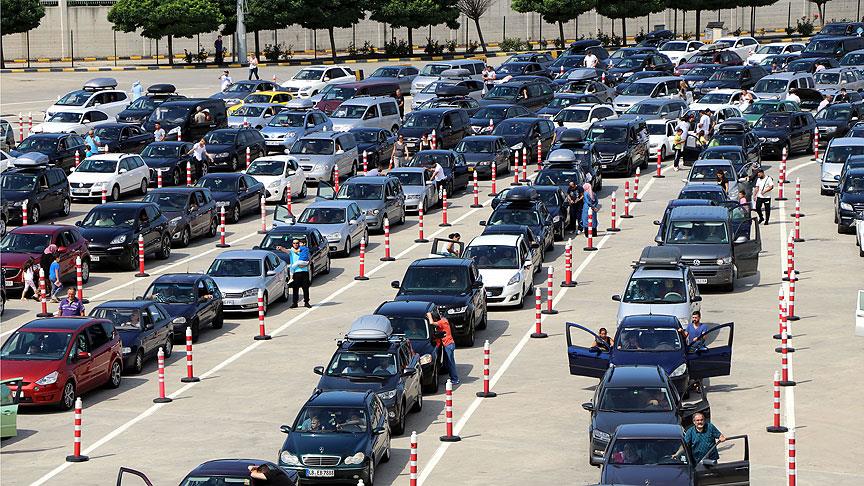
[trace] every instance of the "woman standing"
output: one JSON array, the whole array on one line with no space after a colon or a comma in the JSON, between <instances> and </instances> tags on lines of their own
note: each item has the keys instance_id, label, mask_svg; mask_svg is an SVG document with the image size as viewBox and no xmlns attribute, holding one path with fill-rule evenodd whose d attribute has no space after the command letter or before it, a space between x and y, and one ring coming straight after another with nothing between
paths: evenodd
<instances>
[{"instance_id":1,"label":"woman standing","mask_svg":"<svg viewBox=\"0 0 864 486\"><path fill-rule=\"evenodd\" d=\"M418 151L427 150L431 150L432 148L428 135L424 133L421 138L419 145Z\"/></svg>"},{"instance_id":2,"label":"woman standing","mask_svg":"<svg viewBox=\"0 0 864 486\"><path fill-rule=\"evenodd\" d=\"M400 134L397 139L394 145L392 165L391 169L393 168L402 166L406 162L407 152L407 147L404 140L404 136Z\"/></svg>"},{"instance_id":3,"label":"woman standing","mask_svg":"<svg viewBox=\"0 0 864 486\"><path fill-rule=\"evenodd\" d=\"M21 299L22 301L27 299L27 291L32 288L33 292L33 297L38 300L38 288L35 282L38 267L32 257L25 262L22 269L23 275L24 288L21 295Z\"/></svg>"},{"instance_id":4,"label":"woman standing","mask_svg":"<svg viewBox=\"0 0 864 486\"><path fill-rule=\"evenodd\" d=\"M724 192L724 193L728 193L728 181L726 177L725 178L725 173L721 170L717 170L715 176L716 174L716 180L719 185L723 188Z\"/></svg>"},{"instance_id":5,"label":"woman standing","mask_svg":"<svg viewBox=\"0 0 864 486\"><path fill-rule=\"evenodd\" d=\"M598 201L596 196L593 192L590 182L583 184L583 202L581 219L586 238L588 236L588 232L590 228L592 237L597 237L597 227L598 223L597 219L598 209ZM589 227L589 214L591 214L591 226Z\"/></svg>"}]
</instances>

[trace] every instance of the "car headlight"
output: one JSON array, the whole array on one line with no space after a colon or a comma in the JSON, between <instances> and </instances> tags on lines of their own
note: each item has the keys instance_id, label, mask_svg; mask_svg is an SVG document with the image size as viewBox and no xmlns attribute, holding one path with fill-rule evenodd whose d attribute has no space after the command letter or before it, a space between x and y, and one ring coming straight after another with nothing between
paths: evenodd
<instances>
[{"instance_id":1,"label":"car headlight","mask_svg":"<svg viewBox=\"0 0 864 486\"><path fill-rule=\"evenodd\" d=\"M181 221L182 217L178 216L173 218L169 221L169 225L174 226Z\"/></svg>"},{"instance_id":2,"label":"car headlight","mask_svg":"<svg viewBox=\"0 0 864 486\"><path fill-rule=\"evenodd\" d=\"M614 160L620 160L624 158L628 154L625 152L621 152L623 153L616 154L614 158Z\"/></svg>"},{"instance_id":3,"label":"car headlight","mask_svg":"<svg viewBox=\"0 0 864 486\"><path fill-rule=\"evenodd\" d=\"M284 138L288 139L289 138L296 138L297 134L296 132L287 132L284 137Z\"/></svg>"},{"instance_id":4,"label":"car headlight","mask_svg":"<svg viewBox=\"0 0 864 486\"><path fill-rule=\"evenodd\" d=\"M610 434L604 432L597 429L592 430L592 438L605 442L610 442L611 438Z\"/></svg>"},{"instance_id":5,"label":"car headlight","mask_svg":"<svg viewBox=\"0 0 864 486\"><path fill-rule=\"evenodd\" d=\"M395 390L391 390L389 391L381 392L377 393L378 397L383 400L389 400L395 398L397 391Z\"/></svg>"},{"instance_id":6,"label":"car headlight","mask_svg":"<svg viewBox=\"0 0 864 486\"><path fill-rule=\"evenodd\" d=\"M258 290L260 289L254 288L253 289L249 289L244 291L241 295L242 297L246 297L257 296Z\"/></svg>"},{"instance_id":7,"label":"car headlight","mask_svg":"<svg viewBox=\"0 0 864 486\"><path fill-rule=\"evenodd\" d=\"M683 363L675 369L669 376L670 378L674 378L682 376L683 374L687 372L687 363Z\"/></svg>"},{"instance_id":8,"label":"car headlight","mask_svg":"<svg viewBox=\"0 0 864 486\"><path fill-rule=\"evenodd\" d=\"M365 455L363 452L359 452L351 456L346 457L343 464L350 465L358 465L363 463L365 459Z\"/></svg>"},{"instance_id":9,"label":"car headlight","mask_svg":"<svg viewBox=\"0 0 864 486\"><path fill-rule=\"evenodd\" d=\"M121 351L123 355L130 354L131 352L131 347L122 347Z\"/></svg>"},{"instance_id":10,"label":"car headlight","mask_svg":"<svg viewBox=\"0 0 864 486\"><path fill-rule=\"evenodd\" d=\"M840 209L846 210L848 211L852 211L853 209L852 205L850 203L842 202L840 204Z\"/></svg>"},{"instance_id":11,"label":"car headlight","mask_svg":"<svg viewBox=\"0 0 864 486\"><path fill-rule=\"evenodd\" d=\"M422 365L426 365L432 363L432 356L429 354L425 354L421 356L420 360L420 364Z\"/></svg>"},{"instance_id":12,"label":"car headlight","mask_svg":"<svg viewBox=\"0 0 864 486\"><path fill-rule=\"evenodd\" d=\"M766 141L770 142L775 143L780 141L779 137L768 137L767 136Z\"/></svg>"},{"instance_id":13,"label":"car headlight","mask_svg":"<svg viewBox=\"0 0 864 486\"><path fill-rule=\"evenodd\" d=\"M56 382L59 376L59 371L54 371L40 379L35 382L38 385L48 385L52 384Z\"/></svg>"},{"instance_id":14,"label":"car headlight","mask_svg":"<svg viewBox=\"0 0 864 486\"><path fill-rule=\"evenodd\" d=\"M452 308L447 310L447 314L451 315L463 313L467 310L467 306L462 306L464 307L460 307Z\"/></svg>"},{"instance_id":15,"label":"car headlight","mask_svg":"<svg viewBox=\"0 0 864 486\"><path fill-rule=\"evenodd\" d=\"M341 238L341 233L337 233L339 232L335 233L334 233L327 235L327 239L330 240L340 240Z\"/></svg>"},{"instance_id":16,"label":"car headlight","mask_svg":"<svg viewBox=\"0 0 864 486\"><path fill-rule=\"evenodd\" d=\"M12 205L16 207L20 207L25 205L28 201L26 198L25 200L17 201L12 202Z\"/></svg>"},{"instance_id":17,"label":"car headlight","mask_svg":"<svg viewBox=\"0 0 864 486\"><path fill-rule=\"evenodd\" d=\"M521 281L521 273L515 273L509 280L507 284L508 285L512 285L517 283Z\"/></svg>"},{"instance_id":18,"label":"car headlight","mask_svg":"<svg viewBox=\"0 0 864 486\"><path fill-rule=\"evenodd\" d=\"M371 210L367 210L366 213L367 215L371 215L373 216L379 214L380 210L378 209L369 209Z\"/></svg>"},{"instance_id":19,"label":"car headlight","mask_svg":"<svg viewBox=\"0 0 864 486\"><path fill-rule=\"evenodd\" d=\"M282 451L280 454L280 461L286 465L293 466L297 466L301 465L299 458L295 455L287 451Z\"/></svg>"},{"instance_id":20,"label":"car headlight","mask_svg":"<svg viewBox=\"0 0 864 486\"><path fill-rule=\"evenodd\" d=\"M520 150L523 148L524 144L521 142L517 144L512 146L511 145L511 149L516 150Z\"/></svg>"},{"instance_id":21,"label":"car headlight","mask_svg":"<svg viewBox=\"0 0 864 486\"><path fill-rule=\"evenodd\" d=\"M272 182L266 187L271 188L276 188L280 186L283 182L282 180L276 180Z\"/></svg>"},{"instance_id":22,"label":"car headlight","mask_svg":"<svg viewBox=\"0 0 864 486\"><path fill-rule=\"evenodd\" d=\"M110 244L114 245L118 244L122 244L126 242L127 240L127 236L128 235L124 234L116 237L111 240Z\"/></svg>"},{"instance_id":23,"label":"car headlight","mask_svg":"<svg viewBox=\"0 0 864 486\"><path fill-rule=\"evenodd\" d=\"M732 258L731 256L727 256L722 258L718 258L716 261L717 265L727 265L732 263Z\"/></svg>"}]
</instances>

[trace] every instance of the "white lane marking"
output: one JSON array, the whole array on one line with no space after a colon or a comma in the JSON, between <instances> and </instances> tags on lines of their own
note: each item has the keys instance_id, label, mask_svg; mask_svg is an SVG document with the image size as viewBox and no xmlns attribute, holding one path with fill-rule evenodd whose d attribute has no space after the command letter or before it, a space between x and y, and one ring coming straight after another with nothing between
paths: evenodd
<instances>
[{"instance_id":1,"label":"white lane marking","mask_svg":"<svg viewBox=\"0 0 864 486\"><path fill-rule=\"evenodd\" d=\"M503 376L528 342L531 334L534 330L534 321L526 331L520 340L494 374L490 381L490 389L494 388L499 379ZM418 480L418 486L422 485L440 461L452 443L443 442L438 447L428 463L423 468ZM454 434L458 435L467 423L483 401L483 398L475 398L454 426ZM575 281L582 272L590 263L614 233L607 233L597 245L598 251L591 252L576 269L572 274ZM564 298L570 288L561 288L557 295L553 300L553 307ZM643 198L653 184L657 179L651 177L637 197ZM545 314L541 316L541 324L549 316ZM664 173L671 169L671 165L660 171ZM632 208L641 203L630 203Z\"/></svg>"}]
</instances>

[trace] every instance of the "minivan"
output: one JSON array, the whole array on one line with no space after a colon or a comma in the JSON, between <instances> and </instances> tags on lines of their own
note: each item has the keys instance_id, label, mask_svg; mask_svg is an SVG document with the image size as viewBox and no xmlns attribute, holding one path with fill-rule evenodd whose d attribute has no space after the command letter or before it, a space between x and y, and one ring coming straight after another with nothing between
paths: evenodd
<instances>
[{"instance_id":1,"label":"minivan","mask_svg":"<svg viewBox=\"0 0 864 486\"><path fill-rule=\"evenodd\" d=\"M662 77L647 78L639 80L629 84L614 100L614 108L619 114L625 111L634 104L648 98L662 98L677 95L681 78L670 76L660 76Z\"/></svg>"},{"instance_id":2,"label":"minivan","mask_svg":"<svg viewBox=\"0 0 864 486\"><path fill-rule=\"evenodd\" d=\"M850 52L864 48L864 37L852 36L847 37L843 36L820 36L820 37L812 39L801 53L802 58L809 57L832 56L838 60Z\"/></svg>"},{"instance_id":3,"label":"minivan","mask_svg":"<svg viewBox=\"0 0 864 486\"><path fill-rule=\"evenodd\" d=\"M793 73L791 72L782 72L768 75L759 80L751 91L760 99L785 99L792 88L804 88L815 89L815 80L812 74L804 72Z\"/></svg>"},{"instance_id":4,"label":"minivan","mask_svg":"<svg viewBox=\"0 0 864 486\"><path fill-rule=\"evenodd\" d=\"M482 73L485 66L484 62L471 59L466 59L462 60L438 61L425 65L412 83L410 92L413 96L432 82L439 79L444 71L461 69L468 70L471 79L482 80Z\"/></svg>"},{"instance_id":5,"label":"minivan","mask_svg":"<svg viewBox=\"0 0 864 486\"><path fill-rule=\"evenodd\" d=\"M222 100L205 98L197 98L172 101L167 101L158 106L143 125L144 130L152 133L155 129L155 123L160 123L162 129L167 132L166 140L183 140L193 142L200 140L205 134L213 130L227 127L227 119L226 106ZM203 123L196 123L194 117L199 108L207 114L207 120Z\"/></svg>"},{"instance_id":6,"label":"minivan","mask_svg":"<svg viewBox=\"0 0 864 486\"><path fill-rule=\"evenodd\" d=\"M464 136L471 134L470 119L466 110L455 108L432 108L409 112L397 134L403 135L408 149L412 154L418 152L420 140L424 134L429 136L434 130L436 137L436 149L453 149Z\"/></svg>"},{"instance_id":7,"label":"minivan","mask_svg":"<svg viewBox=\"0 0 864 486\"><path fill-rule=\"evenodd\" d=\"M327 86L318 94L312 97L312 101L316 102L315 107L329 115L344 102L352 98L365 97L377 97L384 96L395 97L396 91L400 86L398 82L392 81L387 81L367 80L362 82L341 84L331 84Z\"/></svg>"},{"instance_id":8,"label":"minivan","mask_svg":"<svg viewBox=\"0 0 864 486\"><path fill-rule=\"evenodd\" d=\"M354 98L344 101L330 116L335 131L348 131L354 128L380 128L388 130L395 134L398 130L401 122L398 107L394 98L387 96L369 96L371 97Z\"/></svg>"}]
</instances>

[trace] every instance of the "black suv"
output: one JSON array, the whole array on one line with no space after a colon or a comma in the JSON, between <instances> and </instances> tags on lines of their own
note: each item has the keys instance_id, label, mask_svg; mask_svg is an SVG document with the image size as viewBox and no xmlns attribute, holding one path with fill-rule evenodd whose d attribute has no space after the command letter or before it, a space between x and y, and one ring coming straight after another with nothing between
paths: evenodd
<instances>
[{"instance_id":1,"label":"black suv","mask_svg":"<svg viewBox=\"0 0 864 486\"><path fill-rule=\"evenodd\" d=\"M594 123L587 132L586 140L591 143L591 147L599 154L601 162L601 169L602 173L615 172L628 176L638 167L647 168L648 162L648 135L646 122L638 117L629 119L619 119L605 120Z\"/></svg>"},{"instance_id":2,"label":"black suv","mask_svg":"<svg viewBox=\"0 0 864 486\"><path fill-rule=\"evenodd\" d=\"M385 405L391 430L398 435L404 433L406 416L409 411L418 412L422 410L423 402L421 381L422 375L420 357L413 349L409 340L403 335L394 335L389 318L379 315L368 315L357 318L352 324L344 340L338 342L336 351L327 366L315 366L314 372L322 376L316 388L320 390L374 391Z\"/></svg>"},{"instance_id":3,"label":"black suv","mask_svg":"<svg viewBox=\"0 0 864 486\"><path fill-rule=\"evenodd\" d=\"M175 86L171 84L159 84L151 85L147 90L147 94L138 98L133 101L122 111L117 116L117 121L123 123L128 123L140 125L144 123L158 106L167 101L186 99L185 96L177 95Z\"/></svg>"},{"instance_id":4,"label":"black suv","mask_svg":"<svg viewBox=\"0 0 864 486\"><path fill-rule=\"evenodd\" d=\"M155 130L155 123L158 122L167 133L166 140L178 140L178 135L183 141L197 142L207 133L215 129L227 127L227 117L226 106L222 100L202 98L191 98L167 101L156 107L143 126L144 130L151 133ZM202 123L197 123L194 118L199 109L206 113L206 120Z\"/></svg>"},{"instance_id":5,"label":"black suv","mask_svg":"<svg viewBox=\"0 0 864 486\"><path fill-rule=\"evenodd\" d=\"M402 135L410 152L415 154L419 149L419 143L423 135L430 135L434 130L438 149L453 149L463 137L471 133L470 120L468 113L464 109L454 108L431 108L409 112L406 116L397 134Z\"/></svg>"},{"instance_id":6,"label":"black suv","mask_svg":"<svg viewBox=\"0 0 864 486\"><path fill-rule=\"evenodd\" d=\"M177 187L157 189L144 196L143 202L152 202L158 205L169 222L169 231L173 241L182 247L188 246L192 238L203 236L215 237L217 232L219 219L215 202L209 190L196 187Z\"/></svg>"},{"instance_id":7,"label":"black suv","mask_svg":"<svg viewBox=\"0 0 864 486\"><path fill-rule=\"evenodd\" d=\"M503 201L495 207L488 221L481 221L480 226L511 225L520 225L529 227L537 237L544 251L552 248L554 237L554 224L556 223L535 189L529 186L519 186L508 191Z\"/></svg>"},{"instance_id":8,"label":"black suv","mask_svg":"<svg viewBox=\"0 0 864 486\"><path fill-rule=\"evenodd\" d=\"M554 137L554 125L550 120L531 117L519 117L501 121L495 127L493 134L504 138L508 146L513 150L528 150L528 162L537 163L537 145L539 140L541 147L541 156L545 156L551 147Z\"/></svg>"},{"instance_id":9,"label":"black suv","mask_svg":"<svg viewBox=\"0 0 864 486\"><path fill-rule=\"evenodd\" d=\"M246 166L246 151L249 149L250 161L266 154L266 144L264 138L258 130L251 128L227 128L211 131L205 135L206 148L212 159L211 167L226 167L234 171Z\"/></svg>"},{"instance_id":10,"label":"black suv","mask_svg":"<svg viewBox=\"0 0 864 486\"><path fill-rule=\"evenodd\" d=\"M168 226L169 222L155 203L147 202L117 202L94 206L82 221L74 223L81 228L82 236L89 241L91 262L95 264L119 264L129 271L138 267L138 234L143 237L145 255L155 254L160 259L170 258L171 248L171 237Z\"/></svg>"},{"instance_id":11,"label":"black suv","mask_svg":"<svg viewBox=\"0 0 864 486\"><path fill-rule=\"evenodd\" d=\"M554 92L547 82L543 82L538 79L530 81L510 81L496 85L484 96L480 103L483 106L495 104L509 103L523 106L529 110L535 111L541 108L550 102L554 96Z\"/></svg>"},{"instance_id":12,"label":"black suv","mask_svg":"<svg viewBox=\"0 0 864 486\"><path fill-rule=\"evenodd\" d=\"M476 331L486 329L487 325L487 313L486 296L480 273L472 259L446 258L427 258L416 260L408 267L402 281L393 281L390 285L398 290L395 301L427 301L436 304L440 313L449 321L452 333L457 344L470 347L474 345Z\"/></svg>"},{"instance_id":13,"label":"black suv","mask_svg":"<svg viewBox=\"0 0 864 486\"><path fill-rule=\"evenodd\" d=\"M696 90L697 94L705 94L715 89L752 89L756 82L769 73L762 66L756 65L748 65L746 66L731 66L723 67L714 72L711 77L700 85L698 90Z\"/></svg>"},{"instance_id":14,"label":"black suv","mask_svg":"<svg viewBox=\"0 0 864 486\"><path fill-rule=\"evenodd\" d=\"M753 133L757 136L762 143L761 152L763 157L769 156L782 157L782 150L786 147L788 156L792 156L796 152L812 153L813 149L814 132L816 128L816 123L813 115L807 112L776 112L763 115L754 125Z\"/></svg>"},{"instance_id":15,"label":"black suv","mask_svg":"<svg viewBox=\"0 0 864 486\"><path fill-rule=\"evenodd\" d=\"M826 147L832 139L837 138L846 137L851 128L857 123L861 115L859 107L850 103L835 103L829 105L817 113L814 117L816 125L819 131L819 145L820 149Z\"/></svg>"},{"instance_id":16,"label":"black suv","mask_svg":"<svg viewBox=\"0 0 864 486\"><path fill-rule=\"evenodd\" d=\"M431 393L437 393L439 386L439 374L443 372L446 365L440 339L445 335L427 320L427 313L431 314L433 321L438 321L441 317L435 304L424 301L389 301L380 304L373 314L384 316L389 319L395 335L403 335L410 341L412 347L420 357L420 363L423 377L421 381L424 391Z\"/></svg>"},{"instance_id":17,"label":"black suv","mask_svg":"<svg viewBox=\"0 0 864 486\"><path fill-rule=\"evenodd\" d=\"M757 165L761 165L761 157L762 143L752 130L744 119L735 119L733 120L728 120L720 124L715 130L710 143L711 147L720 146L736 146L741 148L746 155L747 162Z\"/></svg>"},{"instance_id":18,"label":"black suv","mask_svg":"<svg viewBox=\"0 0 864 486\"><path fill-rule=\"evenodd\" d=\"M61 168L69 173L75 165L75 155L79 154L80 160L84 159L87 148L82 137L74 133L34 133L21 142L10 154L15 157L19 157L24 154L36 152L47 156L49 163Z\"/></svg>"},{"instance_id":19,"label":"black suv","mask_svg":"<svg viewBox=\"0 0 864 486\"><path fill-rule=\"evenodd\" d=\"M20 221L22 217L22 208L26 203L28 212L28 224L37 224L46 214L57 213L67 217L70 213L71 207L71 195L69 183L66 174L63 169L49 166L45 164L24 165L24 159L20 159L14 168L7 169L0 176L0 204L3 208L3 213L8 217L7 222L14 220Z\"/></svg>"},{"instance_id":20,"label":"black suv","mask_svg":"<svg viewBox=\"0 0 864 486\"><path fill-rule=\"evenodd\" d=\"M844 233L852 231L855 226L855 221L856 213L864 213L864 169L850 169L844 173L838 184L835 196L835 216L834 220L837 225L837 229L838 233Z\"/></svg>"}]
</instances>

